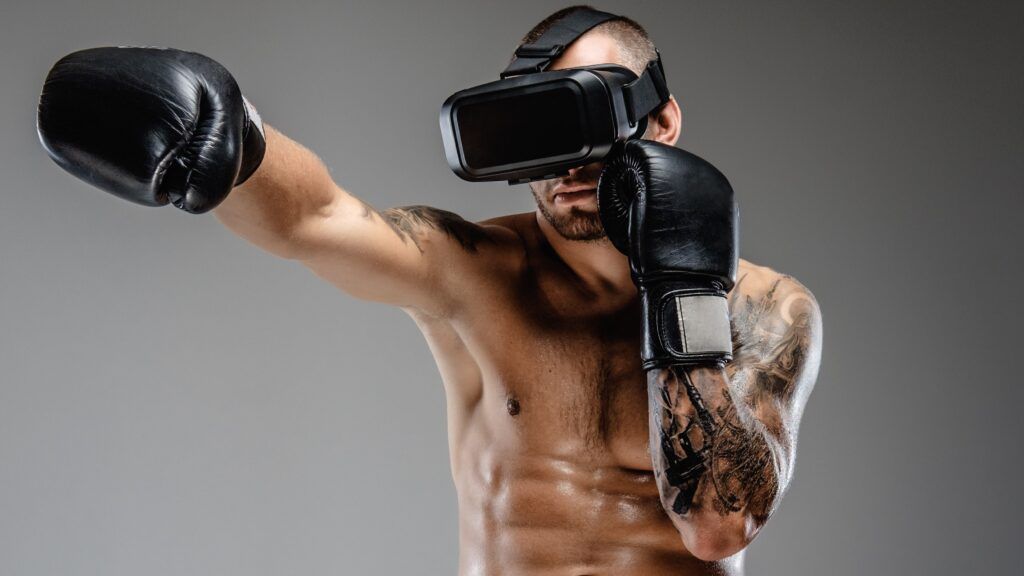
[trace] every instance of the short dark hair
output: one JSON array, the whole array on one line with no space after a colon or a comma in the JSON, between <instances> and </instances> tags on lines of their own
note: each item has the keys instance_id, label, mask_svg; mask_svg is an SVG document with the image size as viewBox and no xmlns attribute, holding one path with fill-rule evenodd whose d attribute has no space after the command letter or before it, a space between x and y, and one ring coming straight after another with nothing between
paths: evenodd
<instances>
[{"instance_id":1,"label":"short dark hair","mask_svg":"<svg viewBox=\"0 0 1024 576\"><path fill-rule=\"evenodd\" d=\"M656 49L646 30L638 22L623 16L616 17L590 29L609 36L613 38L619 46L621 54L627 67L637 74L642 74L649 61L656 59L657 55ZM554 23L572 12L584 9L595 10L590 5L574 5L557 11L546 17L529 31L520 43L532 43L539 39Z\"/></svg>"}]
</instances>

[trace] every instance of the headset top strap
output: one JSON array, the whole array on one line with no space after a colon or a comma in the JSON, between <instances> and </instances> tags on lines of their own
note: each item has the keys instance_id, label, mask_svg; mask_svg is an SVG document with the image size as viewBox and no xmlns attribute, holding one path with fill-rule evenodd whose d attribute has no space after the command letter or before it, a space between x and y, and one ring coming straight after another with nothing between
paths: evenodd
<instances>
[{"instance_id":1,"label":"headset top strap","mask_svg":"<svg viewBox=\"0 0 1024 576\"><path fill-rule=\"evenodd\" d=\"M591 29L600 24L620 17L613 14L586 8L582 8L568 14L556 21L535 42L521 45L516 50L514 59L501 74L501 78L545 71L552 62L565 52L569 45ZM622 87L630 123L635 124L642 118L668 101L670 97L659 52L657 58L649 62L641 76Z\"/></svg>"},{"instance_id":2,"label":"headset top strap","mask_svg":"<svg viewBox=\"0 0 1024 576\"><path fill-rule=\"evenodd\" d=\"M570 44L595 26L619 17L610 13L585 8L571 12L553 23L535 42L521 45L516 50L514 59L501 74L501 78L529 73L542 72L567 49Z\"/></svg>"}]
</instances>

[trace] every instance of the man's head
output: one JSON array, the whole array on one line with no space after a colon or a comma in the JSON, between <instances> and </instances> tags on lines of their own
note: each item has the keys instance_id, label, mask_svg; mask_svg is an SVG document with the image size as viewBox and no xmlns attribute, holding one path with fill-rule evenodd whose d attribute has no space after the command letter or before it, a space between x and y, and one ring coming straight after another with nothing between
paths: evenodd
<instances>
[{"instance_id":1,"label":"man's head","mask_svg":"<svg viewBox=\"0 0 1024 576\"><path fill-rule=\"evenodd\" d=\"M603 164L598 162L568 171L569 176L533 182L530 186L540 212L558 233L569 240L594 241L604 238L605 234L597 212L596 186ZM548 70L554 70L609 63L625 66L638 75L642 74L648 62L658 57L654 45L643 28L631 19L620 17L595 26L571 44L561 56L552 63ZM644 138L674 145L678 138L681 126L681 112L674 98L650 114ZM523 39L523 43L533 43L556 22L569 13L588 6L572 6L551 14L532 29Z\"/></svg>"}]
</instances>

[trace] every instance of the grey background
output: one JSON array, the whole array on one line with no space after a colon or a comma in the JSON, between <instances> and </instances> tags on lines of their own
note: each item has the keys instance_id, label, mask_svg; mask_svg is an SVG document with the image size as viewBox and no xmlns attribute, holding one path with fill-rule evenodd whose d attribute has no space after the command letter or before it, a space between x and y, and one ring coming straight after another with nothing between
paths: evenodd
<instances>
[{"instance_id":1,"label":"grey background","mask_svg":"<svg viewBox=\"0 0 1024 576\"><path fill-rule=\"evenodd\" d=\"M228 66L267 121L319 153L342 185L379 207L425 202L476 219L533 208L526 188L463 183L445 166L435 118L442 99L456 89L494 78L521 34L562 2L243 2L222 0L5 2L0 23L0 575L454 574L456 566L456 502L448 467L443 396L437 371L413 323L397 310L344 297L294 263L264 255L206 217L132 206L76 182L48 160L34 135L34 109L39 87L51 63L67 52L96 45L164 45L202 51ZM1017 2L660 2L598 3L645 23L664 55L668 78L685 111L682 146L707 157L730 177L743 207L743 257L795 275L816 293L824 310L826 347L819 383L804 417L796 477L788 497L747 555L750 574L1018 574L1022 391L1013 358L1019 357L1020 227L1024 178L1024 4Z\"/></svg>"}]
</instances>

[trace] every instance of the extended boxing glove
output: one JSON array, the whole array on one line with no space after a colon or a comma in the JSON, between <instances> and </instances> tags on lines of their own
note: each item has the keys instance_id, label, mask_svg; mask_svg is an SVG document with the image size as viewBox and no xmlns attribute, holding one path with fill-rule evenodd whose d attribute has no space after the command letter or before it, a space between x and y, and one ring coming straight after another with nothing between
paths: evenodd
<instances>
[{"instance_id":1,"label":"extended boxing glove","mask_svg":"<svg viewBox=\"0 0 1024 576\"><path fill-rule=\"evenodd\" d=\"M606 161L598 185L598 201L600 217L611 242L629 258L632 278L641 296L644 328L642 355L644 369L676 365L720 365L732 360L732 342L726 294L734 285L738 260L738 212L729 183L719 171L703 159L677 148L646 140L632 140Z\"/></svg>"},{"instance_id":2,"label":"extended boxing glove","mask_svg":"<svg viewBox=\"0 0 1024 576\"><path fill-rule=\"evenodd\" d=\"M158 207L170 203L187 212L203 213L217 206L235 185L244 182L258 167L266 150L263 126L257 112L245 100L230 73L216 61L196 53L160 48L96 48L71 53L54 64L45 81L38 107L37 130L45 150L64 170L96 187L139 204Z\"/></svg>"}]
</instances>

